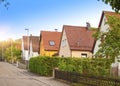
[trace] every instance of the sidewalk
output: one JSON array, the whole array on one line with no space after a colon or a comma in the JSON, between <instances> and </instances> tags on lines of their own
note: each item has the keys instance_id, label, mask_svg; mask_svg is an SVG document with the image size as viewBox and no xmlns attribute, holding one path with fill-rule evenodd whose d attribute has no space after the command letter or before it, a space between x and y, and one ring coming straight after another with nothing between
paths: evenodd
<instances>
[{"instance_id":1,"label":"sidewalk","mask_svg":"<svg viewBox=\"0 0 120 86\"><path fill-rule=\"evenodd\" d=\"M56 79L55 79L52 77L39 76L39 75L26 71L28 70L21 69L19 69L23 71L23 74L27 76L36 81L46 84L46 86L69 86L71 85L62 81L60 81Z\"/></svg>"},{"instance_id":2,"label":"sidewalk","mask_svg":"<svg viewBox=\"0 0 120 86\"><path fill-rule=\"evenodd\" d=\"M57 80L52 77L45 77L39 76L41 77L32 77L32 79L36 80L45 84L49 86L70 86L70 85L64 82L60 81Z\"/></svg>"}]
</instances>

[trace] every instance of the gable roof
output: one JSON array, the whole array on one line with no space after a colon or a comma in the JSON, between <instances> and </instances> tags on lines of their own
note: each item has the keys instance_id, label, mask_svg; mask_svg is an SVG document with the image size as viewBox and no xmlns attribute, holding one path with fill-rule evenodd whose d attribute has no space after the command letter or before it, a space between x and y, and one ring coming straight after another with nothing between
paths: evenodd
<instances>
[{"instance_id":1,"label":"gable roof","mask_svg":"<svg viewBox=\"0 0 120 86\"><path fill-rule=\"evenodd\" d=\"M32 48L33 52L39 52L39 36L30 36L30 41L32 44Z\"/></svg>"},{"instance_id":2,"label":"gable roof","mask_svg":"<svg viewBox=\"0 0 120 86\"><path fill-rule=\"evenodd\" d=\"M100 19L99 26L97 27L100 27L103 20L104 15L107 17L106 15L116 16L116 17L120 18L120 14L115 12L105 11L103 11Z\"/></svg>"},{"instance_id":3,"label":"gable roof","mask_svg":"<svg viewBox=\"0 0 120 86\"><path fill-rule=\"evenodd\" d=\"M43 41L43 45L45 50L52 51L57 51L59 48L60 40L61 36L61 32L45 31L41 31L40 40L42 39ZM51 41L54 41L55 45L54 46L50 46L49 42Z\"/></svg>"},{"instance_id":4,"label":"gable roof","mask_svg":"<svg viewBox=\"0 0 120 86\"><path fill-rule=\"evenodd\" d=\"M22 37L23 41L23 44L24 50L28 50L29 48L28 49L29 45L29 42L28 44L29 40L29 36L24 36Z\"/></svg>"},{"instance_id":5,"label":"gable roof","mask_svg":"<svg viewBox=\"0 0 120 86\"><path fill-rule=\"evenodd\" d=\"M86 51L91 51L92 53L93 49L95 40L93 36L92 38L92 35L94 31L88 30L87 27L72 26L64 25L63 27L63 31L64 29L68 40L69 45L71 50L74 50L83 51L81 50Z\"/></svg>"}]
</instances>

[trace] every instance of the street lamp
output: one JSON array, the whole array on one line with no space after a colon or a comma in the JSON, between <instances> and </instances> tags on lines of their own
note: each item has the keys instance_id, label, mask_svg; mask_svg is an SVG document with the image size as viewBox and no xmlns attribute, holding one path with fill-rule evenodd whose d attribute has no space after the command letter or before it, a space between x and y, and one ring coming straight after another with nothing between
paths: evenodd
<instances>
[{"instance_id":1,"label":"street lamp","mask_svg":"<svg viewBox=\"0 0 120 86\"><path fill-rule=\"evenodd\" d=\"M29 29L25 28L26 32L27 31L28 43L28 71L29 69Z\"/></svg>"}]
</instances>

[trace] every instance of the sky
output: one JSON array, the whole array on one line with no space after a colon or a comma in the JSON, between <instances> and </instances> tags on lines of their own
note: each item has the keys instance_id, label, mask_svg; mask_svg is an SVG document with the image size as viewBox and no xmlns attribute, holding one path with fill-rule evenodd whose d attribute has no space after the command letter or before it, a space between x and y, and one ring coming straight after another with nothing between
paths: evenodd
<instances>
[{"instance_id":1,"label":"sky","mask_svg":"<svg viewBox=\"0 0 120 86\"><path fill-rule=\"evenodd\" d=\"M58 31L62 31L63 25L83 26L86 26L86 22L88 22L90 23L92 27L98 27L98 26L102 12L103 10L108 11L112 11L111 7L110 6L105 4L101 1L95 0L7 0L10 4L8 10L3 6L3 3L0 4L0 40L5 40L10 38L15 39L23 38L21 37L27 35L27 31L24 29L29 29L29 34L31 34L35 36L39 36L40 35L40 31L46 30L49 31L54 31L54 29L58 29Z\"/></svg>"}]
</instances>

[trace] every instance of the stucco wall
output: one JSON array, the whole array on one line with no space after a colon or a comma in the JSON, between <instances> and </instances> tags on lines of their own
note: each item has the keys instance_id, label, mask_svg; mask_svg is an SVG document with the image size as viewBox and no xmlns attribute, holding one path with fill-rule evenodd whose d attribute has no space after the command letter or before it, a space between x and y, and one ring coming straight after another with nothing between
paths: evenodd
<instances>
[{"instance_id":1,"label":"stucco wall","mask_svg":"<svg viewBox=\"0 0 120 86\"><path fill-rule=\"evenodd\" d=\"M107 22L107 20L105 16L103 16L103 18L100 28L100 32L108 32L109 31L108 27L109 29L109 25L104 22ZM99 45L101 44L100 38L98 41L97 39L94 50L94 56L99 49Z\"/></svg>"},{"instance_id":2,"label":"stucco wall","mask_svg":"<svg viewBox=\"0 0 120 86\"><path fill-rule=\"evenodd\" d=\"M59 56L62 57L62 56L65 57L70 57L71 55L71 53L68 42L66 35L65 30L63 32L62 39L60 45ZM66 44L63 46L62 42L64 41L62 40L66 40Z\"/></svg>"},{"instance_id":3,"label":"stucco wall","mask_svg":"<svg viewBox=\"0 0 120 86\"><path fill-rule=\"evenodd\" d=\"M72 51L72 57L76 57L81 58L82 56L81 55L83 54L87 54L87 57L91 58L92 57L92 53L88 51Z\"/></svg>"}]
</instances>

